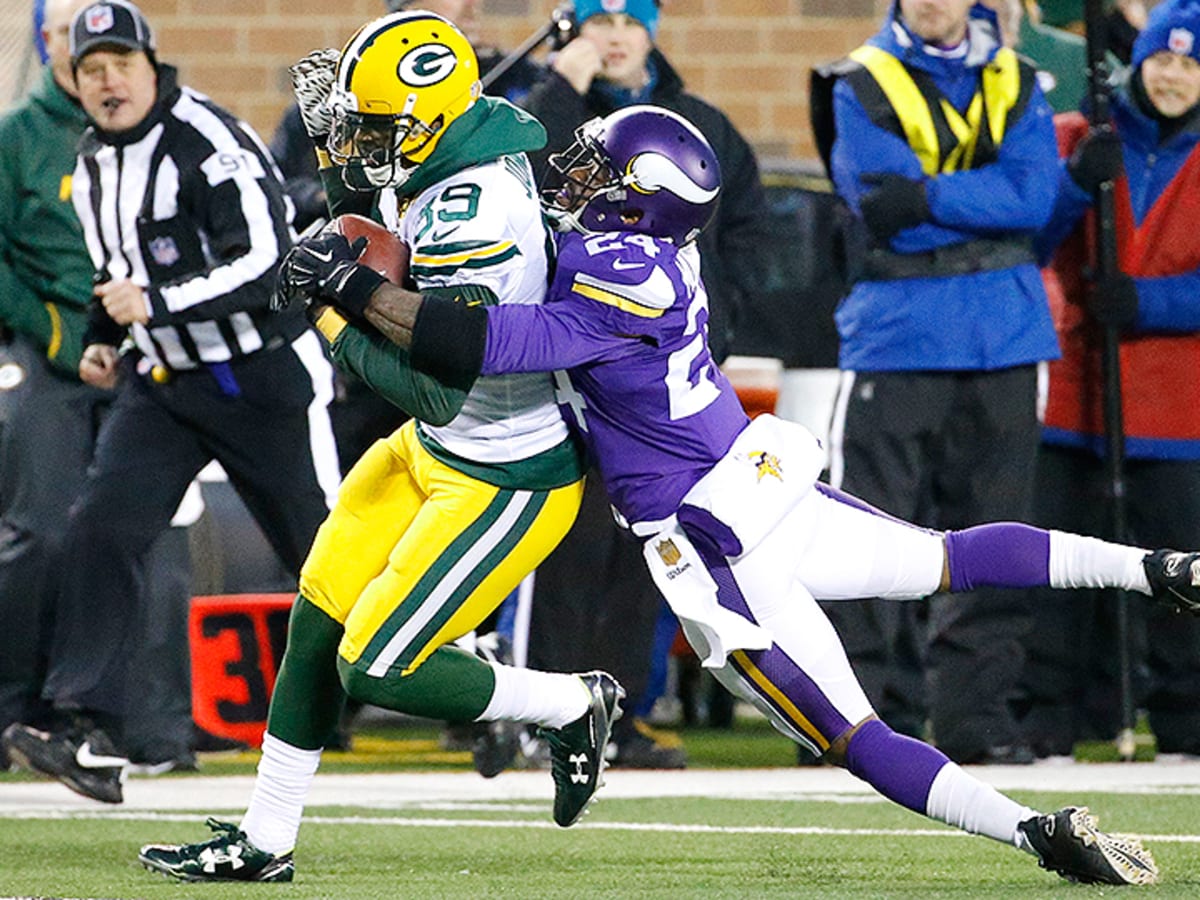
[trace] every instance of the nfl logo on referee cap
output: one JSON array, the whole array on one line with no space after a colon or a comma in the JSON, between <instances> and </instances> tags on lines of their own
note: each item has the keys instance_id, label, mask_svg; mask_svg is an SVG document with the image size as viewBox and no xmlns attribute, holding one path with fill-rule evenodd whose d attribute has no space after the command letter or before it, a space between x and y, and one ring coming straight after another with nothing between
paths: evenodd
<instances>
[{"instance_id":1,"label":"nfl logo on referee cap","mask_svg":"<svg viewBox=\"0 0 1200 900\"><path fill-rule=\"evenodd\" d=\"M119 52L142 51L153 59L155 40L152 30L137 6L127 0L111 0L111 2L97 2L85 7L77 12L70 26L69 48L72 65L76 66L83 57L99 49L115 50Z\"/></svg>"},{"instance_id":2,"label":"nfl logo on referee cap","mask_svg":"<svg viewBox=\"0 0 1200 900\"><path fill-rule=\"evenodd\" d=\"M85 10L85 26L88 32L95 34L105 32L113 28L114 22L113 9L107 5L98 5Z\"/></svg>"}]
</instances>

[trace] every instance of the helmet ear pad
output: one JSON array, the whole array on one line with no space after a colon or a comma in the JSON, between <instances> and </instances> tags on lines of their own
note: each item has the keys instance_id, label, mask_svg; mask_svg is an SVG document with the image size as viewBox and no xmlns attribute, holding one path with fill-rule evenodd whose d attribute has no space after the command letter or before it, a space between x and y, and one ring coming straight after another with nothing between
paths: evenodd
<instances>
[{"instance_id":1,"label":"helmet ear pad","mask_svg":"<svg viewBox=\"0 0 1200 900\"><path fill-rule=\"evenodd\" d=\"M414 167L426 161L451 123L472 107L482 93L477 57L469 42L452 23L429 12L400 12L384 16L363 26L347 43L338 62L331 102L334 122L328 149L338 165L355 165L372 172L372 182L383 178L395 184L407 179ZM367 145L374 150L369 159L360 150ZM343 125L337 141L333 137L341 118ZM366 140L373 133L380 138ZM349 140L356 135L363 140Z\"/></svg>"}]
</instances>

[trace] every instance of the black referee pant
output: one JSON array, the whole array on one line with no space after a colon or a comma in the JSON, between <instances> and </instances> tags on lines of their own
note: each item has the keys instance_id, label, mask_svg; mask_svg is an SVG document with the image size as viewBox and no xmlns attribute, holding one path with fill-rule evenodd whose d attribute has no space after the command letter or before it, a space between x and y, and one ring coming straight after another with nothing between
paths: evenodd
<instances>
[{"instance_id":1,"label":"black referee pant","mask_svg":"<svg viewBox=\"0 0 1200 900\"><path fill-rule=\"evenodd\" d=\"M128 661L134 658L138 614L138 562L152 542L166 528L187 487L202 467L215 457L288 569L297 574L338 483L337 465L327 407L332 390L332 371L320 353L316 335L308 330L290 345L261 351L228 364L240 395L231 397L228 378L222 385L208 369L174 373L161 384L125 365L116 403L104 424L84 490L72 511L64 548L68 564L58 598L53 644L44 695L58 710L78 710L120 720L126 710L128 689L137 683Z\"/></svg>"},{"instance_id":2,"label":"black referee pant","mask_svg":"<svg viewBox=\"0 0 1200 900\"><path fill-rule=\"evenodd\" d=\"M9 376L23 372L23 377L0 381L0 580L0 731L16 721L46 727L49 712L41 699L52 631L53 601L66 565L62 547L71 504L81 492L102 421L114 399L113 392L96 389L54 369L34 342L18 335L0 349L0 365ZM187 646L145 657L140 680L141 693L154 692L160 698L143 734L135 734L131 752L155 749L169 756L186 753L191 737L192 718ZM186 632L186 606L190 596L190 565L186 529L171 528L154 542L144 557L143 579L158 589L142 593L146 605L142 644L154 643L153 634L176 643Z\"/></svg>"}]
</instances>

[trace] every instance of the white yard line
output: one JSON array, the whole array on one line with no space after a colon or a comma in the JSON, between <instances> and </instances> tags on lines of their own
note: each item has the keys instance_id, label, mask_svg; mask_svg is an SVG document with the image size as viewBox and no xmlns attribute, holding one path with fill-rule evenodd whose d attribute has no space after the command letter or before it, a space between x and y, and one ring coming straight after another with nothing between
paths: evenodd
<instances>
[{"instance_id":1,"label":"white yard line","mask_svg":"<svg viewBox=\"0 0 1200 900\"><path fill-rule=\"evenodd\" d=\"M308 807L351 806L376 809L395 809L441 803L460 804L550 800L554 792L548 771L508 772L488 781L471 772L318 775L308 798ZM861 802L875 795L871 788L839 769L798 767L793 769L648 771L609 770L600 798L701 797L760 799L852 799ZM250 795L253 776L133 778L126 784L124 805L107 807L76 795L63 786L51 781L0 783L0 816L86 812L101 816L147 811L198 810L242 810ZM969 767L973 774L1005 791L1037 790L1074 794L1087 803L1087 793L1200 794L1200 762L1188 762Z\"/></svg>"},{"instance_id":2,"label":"white yard line","mask_svg":"<svg viewBox=\"0 0 1200 900\"><path fill-rule=\"evenodd\" d=\"M571 830L638 832L735 835L843 836L848 837L865 836L955 838L969 837L968 833L947 827L918 829L842 828L811 826L717 826L698 824L628 822L609 822L585 820ZM305 816L305 824L348 826L442 828L525 829L559 831L563 830L547 819L448 819L383 816L319 816ZM13 811L0 810L0 819L105 819L114 820L198 823L197 815L151 811L85 812ZM1148 842L1200 844L1200 835L1160 834L1138 834L1133 836Z\"/></svg>"}]
</instances>

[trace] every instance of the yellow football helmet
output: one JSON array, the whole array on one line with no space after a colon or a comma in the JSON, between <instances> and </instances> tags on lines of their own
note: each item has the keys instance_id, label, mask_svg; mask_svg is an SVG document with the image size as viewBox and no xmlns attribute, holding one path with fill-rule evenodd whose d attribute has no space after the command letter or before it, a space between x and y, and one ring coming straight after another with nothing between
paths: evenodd
<instances>
[{"instance_id":1,"label":"yellow football helmet","mask_svg":"<svg viewBox=\"0 0 1200 900\"><path fill-rule=\"evenodd\" d=\"M328 147L333 162L344 167L343 178L348 186L360 191L399 186L432 154L449 125L473 105L482 92L476 53L461 32L447 20L428 12L401 12L381 17L362 27L345 46L337 66L329 102L332 118Z\"/></svg>"}]
</instances>

